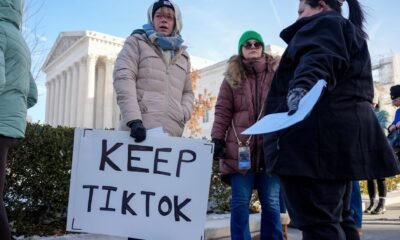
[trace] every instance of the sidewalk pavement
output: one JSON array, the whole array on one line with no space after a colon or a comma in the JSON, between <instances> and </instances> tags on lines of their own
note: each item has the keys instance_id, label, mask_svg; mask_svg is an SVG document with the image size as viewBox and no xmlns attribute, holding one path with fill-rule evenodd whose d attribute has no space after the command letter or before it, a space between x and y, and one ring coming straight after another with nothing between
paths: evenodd
<instances>
[{"instance_id":1,"label":"sidewalk pavement","mask_svg":"<svg viewBox=\"0 0 400 240\"><path fill-rule=\"evenodd\" d=\"M363 235L362 240L395 240L400 239L400 191L394 191L388 193L386 204L387 211L383 214L377 215L363 214ZM230 216L229 214L219 214L217 215L208 215L205 230L205 236L207 240L230 240L229 224ZM18 238L18 239L41 240L126 240L126 238L117 237L93 234L67 234L67 235L56 237L42 237ZM251 214L250 219L250 229L254 238L252 239L258 239L260 224L260 214ZM298 230L293 228L289 228L289 240L301 240L301 232ZM365 197L363 197L364 209L366 204L370 201Z\"/></svg>"},{"instance_id":2,"label":"sidewalk pavement","mask_svg":"<svg viewBox=\"0 0 400 240\"><path fill-rule=\"evenodd\" d=\"M400 239L400 203L392 203L386 206L387 211L381 215L377 215L363 214L363 240L395 240Z\"/></svg>"},{"instance_id":3,"label":"sidewalk pavement","mask_svg":"<svg viewBox=\"0 0 400 240\"><path fill-rule=\"evenodd\" d=\"M361 239L366 240L394 240L400 239L400 190L394 191L388 193L386 202L387 210L384 214L378 215L363 214L363 229L364 235ZM215 240L229 240L229 215L225 216L220 216L209 216L206 226L206 239ZM250 228L252 233L255 237L252 239L258 239L260 223L260 214L253 214L250 218ZM288 228L288 235L289 240L301 240L301 231L293 228ZM367 196L363 197L363 210L367 204L368 206L369 200Z\"/></svg>"},{"instance_id":4,"label":"sidewalk pavement","mask_svg":"<svg viewBox=\"0 0 400 240\"><path fill-rule=\"evenodd\" d=\"M389 240L400 239L400 190L397 191L389 192L386 201L387 211L381 215L377 215L363 214L363 229L364 233L363 240ZM229 214L225 215L209 215L206 225L206 239L213 240L229 240ZM260 214L252 214L250 217L250 230L255 239L258 239L260 224ZM289 240L301 240L301 231L293 228L289 228ZM369 204L369 200L366 195L363 199L363 209L365 209L365 205ZM385 228L381 225L387 226Z\"/></svg>"},{"instance_id":5,"label":"sidewalk pavement","mask_svg":"<svg viewBox=\"0 0 400 240\"><path fill-rule=\"evenodd\" d=\"M385 213L380 215L364 214L363 217L363 225L376 224L394 224L399 225L399 240L400 238L400 191L397 191L393 192L389 192L386 201L386 211ZM369 199L362 200L368 205L369 201Z\"/></svg>"}]
</instances>

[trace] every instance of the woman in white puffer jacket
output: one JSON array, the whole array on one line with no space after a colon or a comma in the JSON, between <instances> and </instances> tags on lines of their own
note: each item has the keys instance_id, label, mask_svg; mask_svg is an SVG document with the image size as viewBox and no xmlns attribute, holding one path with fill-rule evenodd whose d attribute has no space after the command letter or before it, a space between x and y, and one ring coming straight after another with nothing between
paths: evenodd
<instances>
[{"instance_id":1,"label":"woman in white puffer jacket","mask_svg":"<svg viewBox=\"0 0 400 240\"><path fill-rule=\"evenodd\" d=\"M162 127L165 132L172 136L182 136L185 124L190 118L194 101L194 96L190 74L190 59L180 35L182 27L182 21L180 11L177 5L169 1L160 0L151 5L148 12L148 24L143 25L143 29L135 30L127 39L116 61L114 71L114 86L117 96L117 102L120 108L122 117L120 126L121 130L130 130L133 137L138 143L146 139L146 129Z\"/></svg>"}]
</instances>

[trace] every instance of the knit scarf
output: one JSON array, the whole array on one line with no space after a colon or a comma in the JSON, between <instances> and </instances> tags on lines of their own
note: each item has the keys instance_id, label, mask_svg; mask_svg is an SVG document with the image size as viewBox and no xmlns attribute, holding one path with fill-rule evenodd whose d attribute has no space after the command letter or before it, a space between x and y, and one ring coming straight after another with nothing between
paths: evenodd
<instances>
[{"instance_id":1,"label":"knit scarf","mask_svg":"<svg viewBox=\"0 0 400 240\"><path fill-rule=\"evenodd\" d=\"M143 29L148 37L152 42L160 47L164 50L178 50L182 46L183 40L180 35L175 34L171 36L166 36L155 31L153 25L151 24L145 24L144 26L143 24Z\"/></svg>"}]
</instances>

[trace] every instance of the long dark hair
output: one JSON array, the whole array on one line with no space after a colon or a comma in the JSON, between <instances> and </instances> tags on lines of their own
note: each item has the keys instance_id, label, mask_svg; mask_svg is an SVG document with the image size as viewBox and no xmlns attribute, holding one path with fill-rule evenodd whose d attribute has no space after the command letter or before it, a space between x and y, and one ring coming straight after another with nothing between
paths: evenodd
<instances>
[{"instance_id":1,"label":"long dark hair","mask_svg":"<svg viewBox=\"0 0 400 240\"><path fill-rule=\"evenodd\" d=\"M349 19L358 29L363 38L367 40L368 36L364 29L365 15L365 13L361 5L358 0L344 0L348 3L349 11ZM319 5L319 1L323 1L331 8L337 12L341 14L342 12L342 3L345 1L337 0L304 0L306 3L312 7L316 7Z\"/></svg>"}]
</instances>

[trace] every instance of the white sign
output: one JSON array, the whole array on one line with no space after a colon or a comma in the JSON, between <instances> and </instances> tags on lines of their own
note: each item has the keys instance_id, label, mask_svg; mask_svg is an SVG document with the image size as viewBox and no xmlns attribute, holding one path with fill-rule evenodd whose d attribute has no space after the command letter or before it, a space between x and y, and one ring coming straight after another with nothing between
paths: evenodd
<instances>
[{"instance_id":1,"label":"white sign","mask_svg":"<svg viewBox=\"0 0 400 240\"><path fill-rule=\"evenodd\" d=\"M128 132L116 131L106 131L86 129L75 129L74 146L67 224L67 231L94 233L151 240L204 240L204 228L206 221L206 215L212 162L213 144L203 140L179 138L155 134L149 134L144 142L137 143L130 137Z\"/></svg>"},{"instance_id":2,"label":"white sign","mask_svg":"<svg viewBox=\"0 0 400 240\"><path fill-rule=\"evenodd\" d=\"M319 80L307 94L300 100L298 110L294 114L289 116L287 112L271 114L269 114L264 117L244 131L243 130L242 134L247 135L254 135L268 133L280 130L286 128L295 124L303 120L310 113L314 106L317 102L321 94L323 89L326 85L326 80Z\"/></svg>"}]
</instances>

